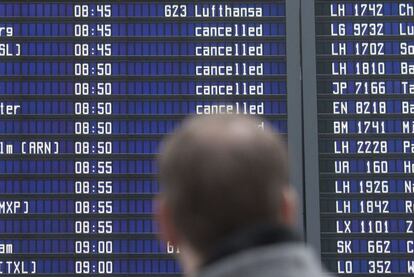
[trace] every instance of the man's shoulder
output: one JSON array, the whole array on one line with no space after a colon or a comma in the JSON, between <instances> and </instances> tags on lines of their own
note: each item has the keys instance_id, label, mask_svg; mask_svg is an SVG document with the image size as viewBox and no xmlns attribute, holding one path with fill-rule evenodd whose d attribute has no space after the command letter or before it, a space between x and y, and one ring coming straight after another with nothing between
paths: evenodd
<instances>
[{"instance_id":1,"label":"man's shoulder","mask_svg":"<svg viewBox=\"0 0 414 277\"><path fill-rule=\"evenodd\" d=\"M229 256L210 265L203 269L199 277L244 277L250 276L259 277L288 277L305 276L309 277L330 276L322 267L318 258L312 250L300 243L283 243L254 248Z\"/></svg>"}]
</instances>

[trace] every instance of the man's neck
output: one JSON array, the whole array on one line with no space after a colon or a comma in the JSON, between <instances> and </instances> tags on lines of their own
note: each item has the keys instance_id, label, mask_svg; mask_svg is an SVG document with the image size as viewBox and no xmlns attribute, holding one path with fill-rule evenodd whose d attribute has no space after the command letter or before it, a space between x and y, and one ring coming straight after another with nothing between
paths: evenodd
<instances>
[{"instance_id":1,"label":"man's neck","mask_svg":"<svg viewBox=\"0 0 414 277\"><path fill-rule=\"evenodd\" d=\"M290 228L281 226L277 227L269 225L255 225L257 226L236 232L222 240L213 250L209 258L201 266L207 266L221 259L234 254L257 247L273 244L289 242L300 241L300 237Z\"/></svg>"},{"instance_id":2,"label":"man's neck","mask_svg":"<svg viewBox=\"0 0 414 277\"><path fill-rule=\"evenodd\" d=\"M251 228L236 232L222 240L213 250L211 255L205 260L201 258L196 251L188 245L184 245L180 246L180 260L183 267L184 273L187 276L195 276L202 268L228 256L256 247L279 243L299 241L301 240L299 235L298 235L288 227L275 227L268 225L257 225Z\"/></svg>"}]
</instances>

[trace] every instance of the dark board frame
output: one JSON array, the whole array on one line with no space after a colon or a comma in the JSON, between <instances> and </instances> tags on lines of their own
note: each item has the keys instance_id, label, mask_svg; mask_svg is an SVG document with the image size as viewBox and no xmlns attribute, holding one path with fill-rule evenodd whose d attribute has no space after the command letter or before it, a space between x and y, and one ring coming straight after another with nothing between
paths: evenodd
<instances>
[{"instance_id":1,"label":"dark board frame","mask_svg":"<svg viewBox=\"0 0 414 277\"><path fill-rule=\"evenodd\" d=\"M305 223L306 239L309 244L313 246L319 254L321 250L320 231L320 214L319 191L319 166L317 110L317 93L316 70L316 54L315 21L315 4L314 0L301 0L301 16L302 20L301 25L302 31L301 35L302 45L303 99L303 112L305 116L303 120L304 135L304 168L305 190L304 194L305 212Z\"/></svg>"},{"instance_id":2,"label":"dark board frame","mask_svg":"<svg viewBox=\"0 0 414 277\"><path fill-rule=\"evenodd\" d=\"M301 72L301 61L300 14L300 0L286 0L286 29L287 40L286 44L287 54L287 79L288 125L288 141L290 166L291 170L290 179L291 184L295 187L299 197L299 222L298 227L303 236L305 236L305 208L302 204L304 197L303 154L303 130L301 126L303 126L303 110Z\"/></svg>"}]
</instances>

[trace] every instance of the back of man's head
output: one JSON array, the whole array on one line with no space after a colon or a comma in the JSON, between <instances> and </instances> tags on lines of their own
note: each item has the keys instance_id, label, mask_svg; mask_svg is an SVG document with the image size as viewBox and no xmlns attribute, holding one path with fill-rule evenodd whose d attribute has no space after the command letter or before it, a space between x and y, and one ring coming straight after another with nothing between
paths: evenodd
<instances>
[{"instance_id":1,"label":"back of man's head","mask_svg":"<svg viewBox=\"0 0 414 277\"><path fill-rule=\"evenodd\" d=\"M193 118L184 122L181 128L166 140L160 159L160 178L162 186L162 199L167 207L178 243L185 241L201 256L207 256L219 241L239 230L250 228L256 224L281 225L288 225L293 222L290 217L294 213L286 209L285 192L289 190L288 181L288 167L286 147L279 135L269 129L259 129L260 122L256 119L248 116L220 115L214 116Z\"/></svg>"}]
</instances>

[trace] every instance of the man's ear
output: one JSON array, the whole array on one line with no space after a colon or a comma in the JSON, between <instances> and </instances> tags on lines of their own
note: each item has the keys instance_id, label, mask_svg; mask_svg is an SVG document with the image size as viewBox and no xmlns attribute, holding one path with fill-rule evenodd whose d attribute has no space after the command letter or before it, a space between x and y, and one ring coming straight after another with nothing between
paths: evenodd
<instances>
[{"instance_id":1,"label":"man's ear","mask_svg":"<svg viewBox=\"0 0 414 277\"><path fill-rule=\"evenodd\" d=\"M171 244L176 246L178 241L176 228L173 222L172 212L167 203L167 202L163 196L158 196L156 200L156 218L159 224L160 228L160 238L166 242L170 242Z\"/></svg>"},{"instance_id":2,"label":"man's ear","mask_svg":"<svg viewBox=\"0 0 414 277\"><path fill-rule=\"evenodd\" d=\"M287 226L294 227L297 225L298 221L298 208L297 195L295 190L290 186L287 186L282 189L281 196L281 216L282 224L286 225Z\"/></svg>"}]
</instances>

